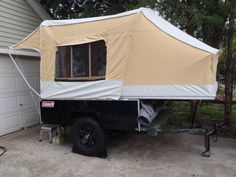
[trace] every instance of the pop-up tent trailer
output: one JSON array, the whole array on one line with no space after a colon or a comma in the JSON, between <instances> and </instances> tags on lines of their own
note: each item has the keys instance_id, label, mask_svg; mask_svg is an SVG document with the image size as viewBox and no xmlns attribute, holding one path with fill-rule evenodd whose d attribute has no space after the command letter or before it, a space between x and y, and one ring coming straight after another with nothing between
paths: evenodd
<instances>
[{"instance_id":1,"label":"pop-up tent trailer","mask_svg":"<svg viewBox=\"0 0 236 177\"><path fill-rule=\"evenodd\" d=\"M41 92L40 94L42 99L64 100L113 100L136 99L166 99L191 100L214 99L217 91L216 73L219 51L192 37L169 23L160 17L157 13L150 9L142 8L115 15L90 18L66 20L46 20L31 34L12 48L18 49L34 49L40 52L41 56L41 71L40 75L41 83Z\"/></svg>"},{"instance_id":2,"label":"pop-up tent trailer","mask_svg":"<svg viewBox=\"0 0 236 177\"><path fill-rule=\"evenodd\" d=\"M106 138L104 129L113 130L132 130L152 132L156 135L160 126L156 124L152 129L152 120L158 115L163 102L157 100L193 100L214 99L217 91L216 73L219 51L188 35L158 16L157 12L144 8L115 15L101 17L69 20L46 20L30 35L12 48L19 49L35 49L41 53L41 70L40 74L41 84L41 115L43 123L63 126L72 125L73 150L82 154L91 156L103 153L106 146Z\"/></svg>"}]
</instances>

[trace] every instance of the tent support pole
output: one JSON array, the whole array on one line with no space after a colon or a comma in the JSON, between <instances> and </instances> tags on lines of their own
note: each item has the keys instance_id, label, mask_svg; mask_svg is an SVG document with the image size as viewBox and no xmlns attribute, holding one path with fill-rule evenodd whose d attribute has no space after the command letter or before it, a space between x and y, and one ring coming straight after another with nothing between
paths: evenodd
<instances>
[{"instance_id":1,"label":"tent support pole","mask_svg":"<svg viewBox=\"0 0 236 177\"><path fill-rule=\"evenodd\" d=\"M194 126L195 121L197 116L197 111L199 107L200 100L197 100L195 104L194 105L194 110L191 116L192 118L191 124L191 128L195 127Z\"/></svg>"}]
</instances>

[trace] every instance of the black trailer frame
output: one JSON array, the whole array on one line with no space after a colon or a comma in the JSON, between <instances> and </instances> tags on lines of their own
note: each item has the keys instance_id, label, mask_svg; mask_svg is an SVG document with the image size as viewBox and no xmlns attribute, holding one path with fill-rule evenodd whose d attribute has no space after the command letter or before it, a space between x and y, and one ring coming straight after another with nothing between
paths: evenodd
<instances>
[{"instance_id":1,"label":"black trailer frame","mask_svg":"<svg viewBox=\"0 0 236 177\"><path fill-rule=\"evenodd\" d=\"M197 128L193 129L193 122L195 118L193 114L192 127L188 129L161 129L161 125L166 122L165 115L159 117L157 122L154 122L150 127L143 127L137 119L140 111L140 99L136 100L41 100L41 118L43 123L48 124L55 124L61 126L61 127L72 126L72 130L73 152L74 152L89 156L95 156L106 157L107 132L110 130L146 132L149 135L156 136L160 133L179 133L183 132L196 133L204 133L205 141L204 139L205 146L205 150L201 155L208 157L210 156L210 137L216 136L217 129L215 127L209 131Z\"/></svg>"}]
</instances>

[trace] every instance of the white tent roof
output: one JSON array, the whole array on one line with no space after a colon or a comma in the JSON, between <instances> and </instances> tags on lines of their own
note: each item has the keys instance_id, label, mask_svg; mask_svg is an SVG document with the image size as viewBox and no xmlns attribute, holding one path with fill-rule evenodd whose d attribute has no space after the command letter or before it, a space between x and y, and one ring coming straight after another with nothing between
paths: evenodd
<instances>
[{"instance_id":1,"label":"white tent roof","mask_svg":"<svg viewBox=\"0 0 236 177\"><path fill-rule=\"evenodd\" d=\"M153 10L146 8L140 8L135 10L134 10L114 15L105 16L89 18L78 19L66 20L47 20L41 23L41 26L49 26L66 25L82 23L83 23L102 20L114 18L118 17L127 16L133 14L142 12L147 19L148 19L155 25L160 29L176 39L181 41L187 44L202 50L209 52L213 54L216 54L219 50L212 47L195 38L180 30L170 23L166 21L155 12Z\"/></svg>"}]
</instances>

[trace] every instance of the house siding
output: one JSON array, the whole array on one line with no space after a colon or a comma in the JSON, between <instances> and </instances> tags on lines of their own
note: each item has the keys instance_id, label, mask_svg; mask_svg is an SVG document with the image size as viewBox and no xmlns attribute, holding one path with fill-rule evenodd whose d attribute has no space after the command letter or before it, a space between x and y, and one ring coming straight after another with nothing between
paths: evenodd
<instances>
[{"instance_id":1,"label":"house siding","mask_svg":"<svg viewBox=\"0 0 236 177\"><path fill-rule=\"evenodd\" d=\"M15 44L24 38L28 35L39 26L42 20L35 12L25 0L1 0L0 3L0 48L5 48Z\"/></svg>"},{"instance_id":2,"label":"house siding","mask_svg":"<svg viewBox=\"0 0 236 177\"><path fill-rule=\"evenodd\" d=\"M42 7L37 0L0 0L0 136L19 130L23 127L27 127L38 124L40 120L40 116L36 107L39 103L38 96L32 93L12 62L8 52L10 52L30 85L38 92L40 88L39 76L40 72L40 54L34 51L24 50L13 50L9 51L7 47L14 45L27 36L37 28L43 20L51 18Z\"/></svg>"}]
</instances>

